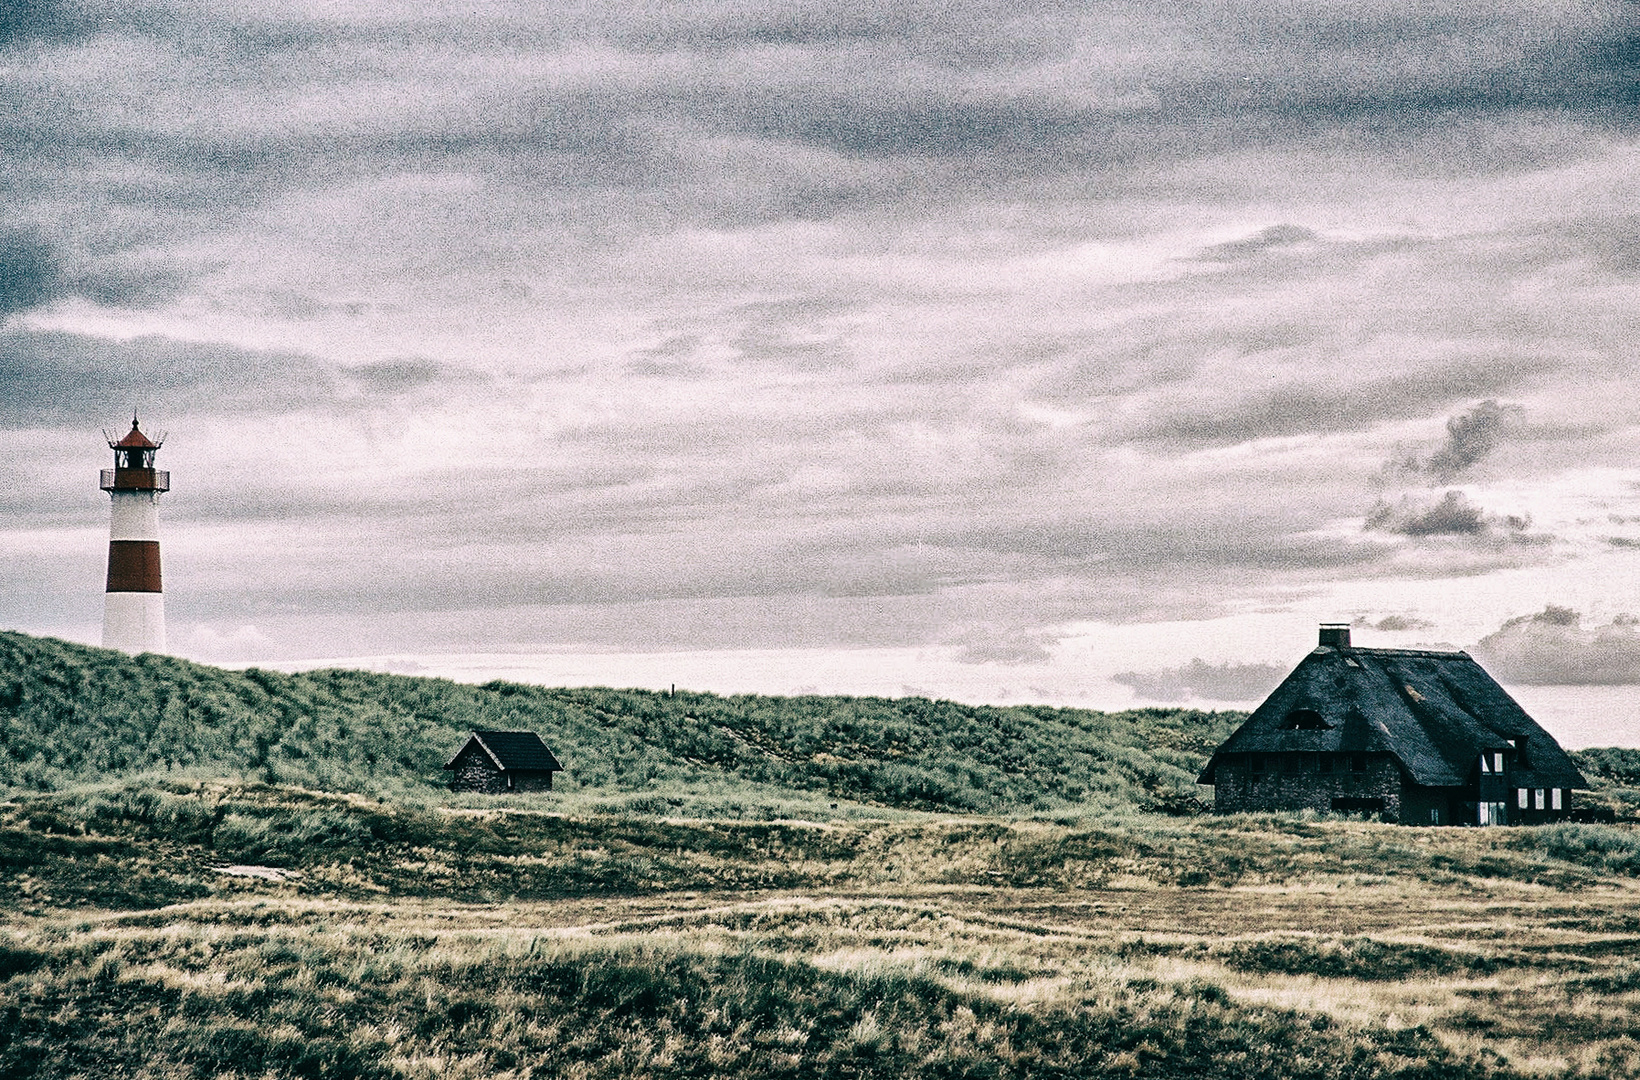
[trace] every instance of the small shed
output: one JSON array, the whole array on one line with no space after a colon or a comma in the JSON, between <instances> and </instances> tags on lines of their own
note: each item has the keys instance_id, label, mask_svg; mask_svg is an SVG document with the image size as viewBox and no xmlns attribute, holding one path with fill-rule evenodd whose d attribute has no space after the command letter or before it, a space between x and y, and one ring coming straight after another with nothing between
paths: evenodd
<instances>
[{"instance_id":1,"label":"small shed","mask_svg":"<svg viewBox=\"0 0 1640 1080\"><path fill-rule=\"evenodd\" d=\"M499 794L514 791L526 792L552 790L552 773L563 770L563 766L534 731L474 731L466 742L444 767L452 772L449 790Z\"/></svg>"}]
</instances>

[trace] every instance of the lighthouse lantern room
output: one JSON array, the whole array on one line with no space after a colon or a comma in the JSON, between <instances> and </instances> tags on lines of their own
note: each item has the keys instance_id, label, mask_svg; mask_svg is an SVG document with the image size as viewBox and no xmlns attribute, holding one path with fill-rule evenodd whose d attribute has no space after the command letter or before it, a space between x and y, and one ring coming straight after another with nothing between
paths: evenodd
<instances>
[{"instance_id":1,"label":"lighthouse lantern room","mask_svg":"<svg viewBox=\"0 0 1640 1080\"><path fill-rule=\"evenodd\" d=\"M158 529L157 496L169 490L169 472L155 468L155 459L164 437L155 442L142 433L135 415L130 432L118 440L107 440L115 455L115 468L101 471L101 488L110 494L112 503L103 636L103 646L133 653L165 651L165 627Z\"/></svg>"}]
</instances>

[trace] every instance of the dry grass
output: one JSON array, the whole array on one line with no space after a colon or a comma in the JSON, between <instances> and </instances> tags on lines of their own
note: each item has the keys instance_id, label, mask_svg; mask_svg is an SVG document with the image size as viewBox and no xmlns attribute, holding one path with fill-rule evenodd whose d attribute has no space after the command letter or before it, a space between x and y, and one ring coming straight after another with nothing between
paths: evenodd
<instances>
[{"instance_id":1,"label":"dry grass","mask_svg":"<svg viewBox=\"0 0 1640 1080\"><path fill-rule=\"evenodd\" d=\"M0 1076L1029 1076L1082 1075L1287 1077L1640 1076L1640 889L1625 867L1634 834L1619 830L1413 830L1372 824L1272 818L1044 822L970 818L752 824L436 811L265 789L230 790L193 817L159 799L16 803L0 819L0 887L11 900L0 917ZM245 859L247 842L292 873L258 876L215 872ZM234 821L221 841L184 825Z\"/></svg>"}]
</instances>

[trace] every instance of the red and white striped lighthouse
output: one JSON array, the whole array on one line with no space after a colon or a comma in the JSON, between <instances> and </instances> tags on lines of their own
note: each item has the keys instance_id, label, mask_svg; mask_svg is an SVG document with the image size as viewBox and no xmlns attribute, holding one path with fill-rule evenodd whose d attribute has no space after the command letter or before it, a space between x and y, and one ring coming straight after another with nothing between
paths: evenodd
<instances>
[{"instance_id":1,"label":"red and white striped lighthouse","mask_svg":"<svg viewBox=\"0 0 1640 1080\"><path fill-rule=\"evenodd\" d=\"M155 458L163 439L154 442L141 432L134 415L131 431L118 441L108 440L115 457L115 468L101 471L101 488L111 494L112 510L102 646L134 653L164 651L165 627L158 530L157 496L169 490L169 472L155 469Z\"/></svg>"}]
</instances>

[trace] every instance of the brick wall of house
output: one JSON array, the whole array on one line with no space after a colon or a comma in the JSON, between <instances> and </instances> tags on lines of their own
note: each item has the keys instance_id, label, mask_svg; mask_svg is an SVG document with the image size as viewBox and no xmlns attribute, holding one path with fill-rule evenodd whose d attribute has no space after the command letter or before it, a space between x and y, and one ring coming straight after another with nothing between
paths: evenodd
<instances>
[{"instance_id":1,"label":"brick wall of house","mask_svg":"<svg viewBox=\"0 0 1640 1080\"><path fill-rule=\"evenodd\" d=\"M1264 753L1265 770L1255 773L1249 759L1255 755L1225 755L1215 768L1214 811L1221 813L1310 809L1323 813L1333 810L1333 799L1382 799L1386 816L1399 817L1401 811L1402 779L1400 769L1392 758L1382 755L1364 755L1364 769L1355 772L1350 755L1334 755L1333 760L1343 766L1339 771L1323 771L1323 755L1315 753Z\"/></svg>"}]
</instances>

